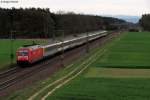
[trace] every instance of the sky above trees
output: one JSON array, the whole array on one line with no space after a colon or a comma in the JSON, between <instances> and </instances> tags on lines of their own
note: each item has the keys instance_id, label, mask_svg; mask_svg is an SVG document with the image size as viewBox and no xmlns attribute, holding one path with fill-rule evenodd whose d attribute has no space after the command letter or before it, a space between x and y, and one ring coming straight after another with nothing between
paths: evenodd
<instances>
[{"instance_id":1,"label":"sky above trees","mask_svg":"<svg viewBox=\"0 0 150 100\"><path fill-rule=\"evenodd\" d=\"M146 13L150 13L150 0L18 0L18 3L4 3L0 2L0 7L5 8L9 8L14 7L18 8L22 7L24 8L33 7L50 8L50 9L52 12L63 11L72 11L78 13L92 14L101 15L130 15L141 16L141 15ZM7 1L13 1L11 0L4 0Z\"/></svg>"}]
</instances>

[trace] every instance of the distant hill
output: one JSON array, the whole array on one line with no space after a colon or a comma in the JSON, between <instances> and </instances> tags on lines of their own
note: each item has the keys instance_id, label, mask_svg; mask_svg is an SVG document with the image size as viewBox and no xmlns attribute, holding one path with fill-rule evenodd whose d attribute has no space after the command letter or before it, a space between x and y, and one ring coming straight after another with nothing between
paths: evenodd
<instances>
[{"instance_id":1,"label":"distant hill","mask_svg":"<svg viewBox=\"0 0 150 100\"><path fill-rule=\"evenodd\" d=\"M139 16L129 16L120 15L116 16L113 16L113 17L125 20L125 21L134 23L138 23L141 17Z\"/></svg>"},{"instance_id":2,"label":"distant hill","mask_svg":"<svg viewBox=\"0 0 150 100\"><path fill-rule=\"evenodd\" d=\"M102 16L112 17L124 20L128 22L134 23L138 23L141 18L141 16L135 16L121 15L104 15Z\"/></svg>"}]
</instances>

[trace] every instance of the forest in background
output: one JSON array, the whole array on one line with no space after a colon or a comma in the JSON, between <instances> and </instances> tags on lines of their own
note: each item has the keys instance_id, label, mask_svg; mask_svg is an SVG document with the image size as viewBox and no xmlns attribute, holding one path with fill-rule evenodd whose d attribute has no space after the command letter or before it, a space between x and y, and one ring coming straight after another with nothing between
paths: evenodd
<instances>
[{"instance_id":1,"label":"forest in background","mask_svg":"<svg viewBox=\"0 0 150 100\"><path fill-rule=\"evenodd\" d=\"M150 31L150 14L144 14L140 20L140 22L139 22L143 29L143 30L148 31Z\"/></svg>"},{"instance_id":2,"label":"forest in background","mask_svg":"<svg viewBox=\"0 0 150 100\"><path fill-rule=\"evenodd\" d=\"M25 8L27 9L20 8L18 9L14 8L8 9L0 8L0 38L9 38L10 36L10 34L12 34L14 38L49 38L57 35L62 35L62 33L66 35L70 35L71 34L76 35L80 33L92 31L101 30L116 30L126 27L126 22L123 20L115 18L109 17L105 17L94 15L76 14L72 12L62 13L52 13L51 14L50 9L46 8L47 9L35 8Z\"/></svg>"}]
</instances>

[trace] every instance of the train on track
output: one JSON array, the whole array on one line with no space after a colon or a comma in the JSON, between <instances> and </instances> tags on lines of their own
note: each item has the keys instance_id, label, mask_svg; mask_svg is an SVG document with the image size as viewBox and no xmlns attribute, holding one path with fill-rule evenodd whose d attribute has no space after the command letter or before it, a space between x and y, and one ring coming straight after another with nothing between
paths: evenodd
<instances>
[{"instance_id":1,"label":"train on track","mask_svg":"<svg viewBox=\"0 0 150 100\"><path fill-rule=\"evenodd\" d=\"M24 46L17 49L16 54L17 64L21 66L24 65L30 65L41 60L45 58L53 55L62 51L67 50L71 48L73 48L77 46L79 46L86 43L97 39L105 36L108 34L107 31L102 31L100 32L96 32L92 34L86 35L81 37L77 37L73 39L57 43L49 45L38 45Z\"/></svg>"}]
</instances>

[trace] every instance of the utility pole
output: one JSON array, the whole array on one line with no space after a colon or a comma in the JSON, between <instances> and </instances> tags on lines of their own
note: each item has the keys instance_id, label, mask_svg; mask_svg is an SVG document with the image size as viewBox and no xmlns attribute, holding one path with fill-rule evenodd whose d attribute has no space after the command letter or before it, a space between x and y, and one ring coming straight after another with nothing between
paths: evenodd
<instances>
[{"instance_id":1,"label":"utility pole","mask_svg":"<svg viewBox=\"0 0 150 100\"><path fill-rule=\"evenodd\" d=\"M89 53L89 34L87 30L86 35L86 53Z\"/></svg>"},{"instance_id":2,"label":"utility pole","mask_svg":"<svg viewBox=\"0 0 150 100\"><path fill-rule=\"evenodd\" d=\"M13 47L14 49L14 45L13 41L14 43L13 36L13 31L14 27L13 22L13 11L11 11L10 14L10 21L11 25L10 32L10 43L11 41L10 48L10 61L11 59L10 65L13 65L14 56L14 52Z\"/></svg>"},{"instance_id":3,"label":"utility pole","mask_svg":"<svg viewBox=\"0 0 150 100\"><path fill-rule=\"evenodd\" d=\"M48 39L48 22L47 24L48 20L48 17L44 15L43 17L47 17L46 18L44 22L44 29L45 39Z\"/></svg>"},{"instance_id":4,"label":"utility pole","mask_svg":"<svg viewBox=\"0 0 150 100\"><path fill-rule=\"evenodd\" d=\"M60 57L60 63L61 67L64 67L64 30L59 30L55 31L62 34L59 35L61 35L58 39L60 42L60 44L58 48L61 48Z\"/></svg>"},{"instance_id":5,"label":"utility pole","mask_svg":"<svg viewBox=\"0 0 150 100\"><path fill-rule=\"evenodd\" d=\"M55 44L56 40L55 42L56 38L56 35L55 37L56 33L56 29L54 27L54 30L52 34L52 39L54 42Z\"/></svg>"},{"instance_id":6,"label":"utility pole","mask_svg":"<svg viewBox=\"0 0 150 100\"><path fill-rule=\"evenodd\" d=\"M64 67L64 32L65 31L61 30L61 45L62 51L60 56L61 60L61 66Z\"/></svg>"}]
</instances>

